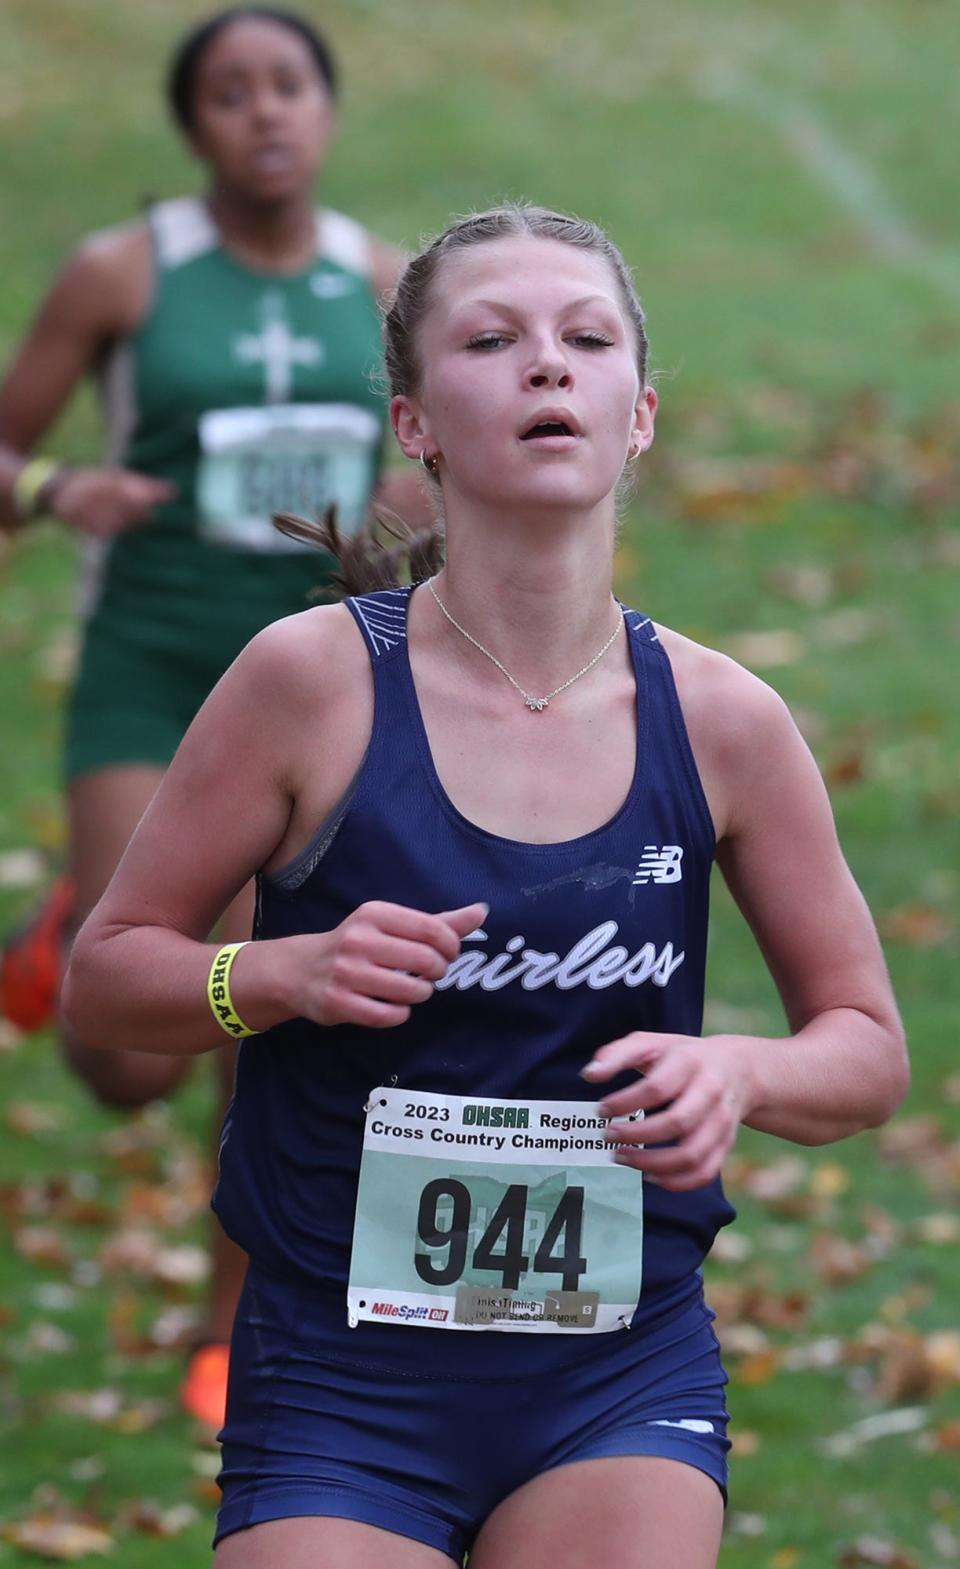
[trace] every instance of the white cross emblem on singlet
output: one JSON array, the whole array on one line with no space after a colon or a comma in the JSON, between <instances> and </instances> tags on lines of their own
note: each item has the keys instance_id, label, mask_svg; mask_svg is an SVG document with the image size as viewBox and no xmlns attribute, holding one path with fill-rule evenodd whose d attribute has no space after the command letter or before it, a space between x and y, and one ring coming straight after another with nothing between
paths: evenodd
<instances>
[{"instance_id":1,"label":"white cross emblem on singlet","mask_svg":"<svg viewBox=\"0 0 960 1569\"><path fill-rule=\"evenodd\" d=\"M263 363L265 375L265 399L269 404L289 401L292 388L292 372L295 365L318 365L324 357L324 346L317 339L305 337L297 338L291 330L282 293L271 290L262 296L259 312L262 326L259 334L240 334L233 339L233 348L237 358L247 363Z\"/></svg>"}]
</instances>

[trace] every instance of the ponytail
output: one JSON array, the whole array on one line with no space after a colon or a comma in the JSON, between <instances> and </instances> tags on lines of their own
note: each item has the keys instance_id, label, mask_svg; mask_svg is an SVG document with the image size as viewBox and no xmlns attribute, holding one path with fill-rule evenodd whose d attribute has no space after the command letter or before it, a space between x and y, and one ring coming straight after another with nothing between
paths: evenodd
<instances>
[{"instance_id":1,"label":"ponytail","mask_svg":"<svg viewBox=\"0 0 960 1569\"><path fill-rule=\"evenodd\" d=\"M292 514L280 513L273 516L274 527L287 537L312 546L334 557L337 565L329 580L333 592L340 598L404 586L405 582L416 583L436 574L444 562L442 538L439 528L410 529L396 514L373 510L371 518L352 536L342 535L336 523L336 504L331 504L320 519L314 522ZM381 530L396 543L386 544L381 536Z\"/></svg>"}]
</instances>

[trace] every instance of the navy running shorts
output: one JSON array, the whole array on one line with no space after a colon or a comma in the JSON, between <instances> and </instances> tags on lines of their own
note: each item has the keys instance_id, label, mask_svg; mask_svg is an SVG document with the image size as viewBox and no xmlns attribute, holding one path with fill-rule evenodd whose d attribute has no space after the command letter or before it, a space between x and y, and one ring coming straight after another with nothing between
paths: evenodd
<instances>
[{"instance_id":1,"label":"navy running shorts","mask_svg":"<svg viewBox=\"0 0 960 1569\"><path fill-rule=\"evenodd\" d=\"M216 1540L266 1521L295 1516L338 1517L367 1523L436 1547L460 1564L485 1520L502 1500L542 1471L581 1460L626 1455L661 1456L691 1464L712 1477L726 1498L727 1411L718 1342L696 1277L678 1306L636 1329L571 1340L496 1332L471 1333L374 1324L347 1329L343 1304L317 1290L274 1278L251 1266L240 1302L233 1337Z\"/></svg>"}]
</instances>

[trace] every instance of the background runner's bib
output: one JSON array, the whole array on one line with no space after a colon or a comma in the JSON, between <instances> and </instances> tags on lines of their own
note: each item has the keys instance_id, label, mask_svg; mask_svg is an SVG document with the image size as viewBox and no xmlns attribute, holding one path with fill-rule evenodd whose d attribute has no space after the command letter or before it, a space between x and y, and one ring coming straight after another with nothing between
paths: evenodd
<instances>
[{"instance_id":1,"label":"background runner's bib","mask_svg":"<svg viewBox=\"0 0 960 1569\"><path fill-rule=\"evenodd\" d=\"M344 534L353 534L363 522L374 481L381 434L381 424L369 410L343 405L296 404L207 411L198 422L200 457L197 478L198 529L202 538L241 549L275 552L315 549L280 534L272 525L272 513L285 511L316 519L335 502L338 526Z\"/></svg>"},{"instance_id":2,"label":"background runner's bib","mask_svg":"<svg viewBox=\"0 0 960 1569\"><path fill-rule=\"evenodd\" d=\"M348 1291L349 1322L362 1319L440 1328L584 1334L630 1326L640 1295L643 1228L642 1175L613 1163L614 1148L602 1136L606 1121L589 1102L513 1101L452 1096L380 1087L368 1099Z\"/></svg>"}]
</instances>

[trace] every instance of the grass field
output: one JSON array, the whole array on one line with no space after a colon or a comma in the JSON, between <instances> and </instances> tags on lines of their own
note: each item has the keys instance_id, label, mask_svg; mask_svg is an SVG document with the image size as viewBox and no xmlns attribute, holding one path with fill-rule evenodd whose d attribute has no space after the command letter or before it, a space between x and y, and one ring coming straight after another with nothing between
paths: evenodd
<instances>
[{"instance_id":1,"label":"grass field","mask_svg":"<svg viewBox=\"0 0 960 1569\"><path fill-rule=\"evenodd\" d=\"M456 210L519 194L602 219L635 265L649 315L662 407L658 441L625 529L618 586L624 598L753 665L789 698L830 782L846 852L879 920L912 1041L915 1088L890 1130L812 1152L745 1135L730 1165L730 1187L742 1215L708 1269L729 1359L736 1445L724 1569L808 1569L873 1563L920 1569L960 1562L960 1221L960 1066L956 1056L960 784L956 676L960 646L958 493L960 302L960 210L956 202L958 8L938 0L674 0L670 8L622 0L452 3L329 0L322 13L345 65L342 135L324 197L406 244ZM179 1350L198 1299L210 1090L205 1072L173 1106L128 1126L95 1109L60 1067L52 1037L0 1038L0 1212L2 1219L0 1563L20 1560L26 1521L60 1520L60 1554L110 1547L128 1569L204 1562L213 1508L209 1460L175 1410ZM8 352L61 257L82 233L198 183L157 105L159 65L179 30L204 9L185 0L6 0L0 23L3 238L0 349ZM72 633L73 550L61 531L41 525L0 562L0 920L13 920L44 873L19 852L59 847L58 721ZM781 1029L773 990L727 896L716 889L708 1028ZM96 409L82 396L47 446L73 460L96 451Z\"/></svg>"}]
</instances>

